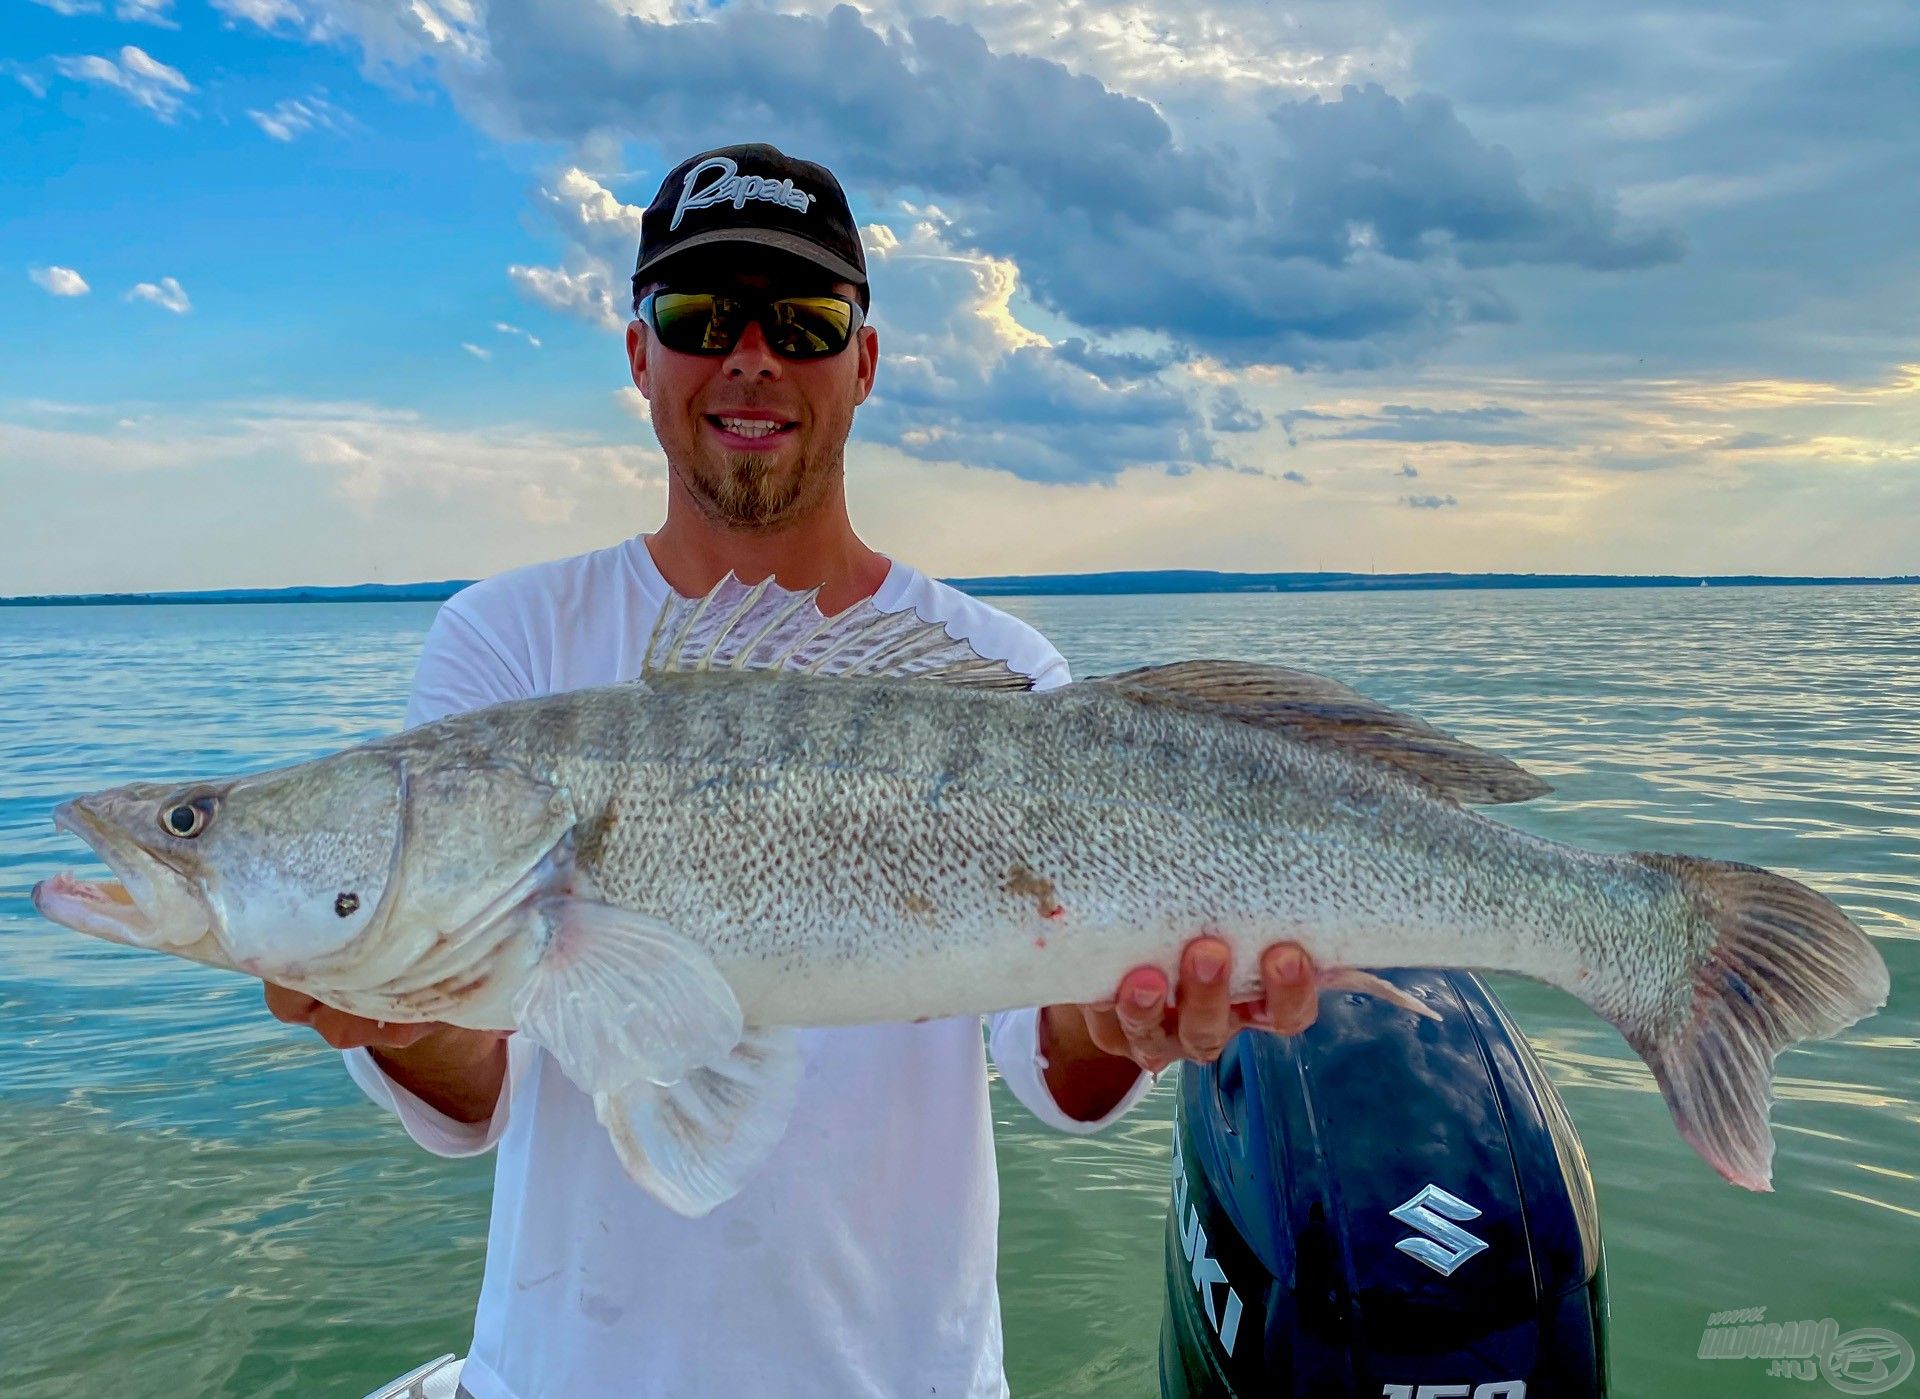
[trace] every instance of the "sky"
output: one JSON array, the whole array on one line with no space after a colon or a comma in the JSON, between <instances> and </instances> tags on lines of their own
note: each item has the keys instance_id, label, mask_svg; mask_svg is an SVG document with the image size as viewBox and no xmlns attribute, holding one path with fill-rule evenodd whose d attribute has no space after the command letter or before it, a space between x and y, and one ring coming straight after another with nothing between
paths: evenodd
<instances>
[{"instance_id":1,"label":"sky","mask_svg":"<svg viewBox=\"0 0 1920 1399\"><path fill-rule=\"evenodd\" d=\"M944 576L1158 568L1825 574L1920 574L1920 8L1905 0L1536 6L1507 0L1199 0L1164 7L1069 0L776 0L0 0L0 523L0 595L465 578L620 541L661 521L665 469L621 345L640 211L678 161L717 144L763 140L836 171L864 233L881 364L846 454L854 522L873 546Z\"/></svg>"}]
</instances>

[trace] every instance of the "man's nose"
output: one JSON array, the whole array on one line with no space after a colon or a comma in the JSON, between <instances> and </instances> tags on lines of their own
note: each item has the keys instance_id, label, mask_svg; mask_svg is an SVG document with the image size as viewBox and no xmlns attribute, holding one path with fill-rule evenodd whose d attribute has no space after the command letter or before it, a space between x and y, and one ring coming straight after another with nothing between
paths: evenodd
<instances>
[{"instance_id":1,"label":"man's nose","mask_svg":"<svg viewBox=\"0 0 1920 1399\"><path fill-rule=\"evenodd\" d=\"M760 324L756 319L748 324L725 359L724 370L730 376L754 376L779 377L781 360L772 351Z\"/></svg>"}]
</instances>

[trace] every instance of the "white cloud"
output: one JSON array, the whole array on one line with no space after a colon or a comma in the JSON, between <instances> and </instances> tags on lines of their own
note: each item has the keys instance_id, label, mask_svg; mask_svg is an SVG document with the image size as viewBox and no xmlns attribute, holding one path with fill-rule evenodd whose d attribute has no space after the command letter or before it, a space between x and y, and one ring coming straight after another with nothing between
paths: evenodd
<instances>
[{"instance_id":1,"label":"white cloud","mask_svg":"<svg viewBox=\"0 0 1920 1399\"><path fill-rule=\"evenodd\" d=\"M0 73L9 74L27 91L36 99L43 99L47 96L48 88L44 79L13 60L0 60Z\"/></svg>"},{"instance_id":2,"label":"white cloud","mask_svg":"<svg viewBox=\"0 0 1920 1399\"><path fill-rule=\"evenodd\" d=\"M601 243L611 238L615 249L624 249L629 255L637 248L644 207L625 203L585 172L570 166L559 175L552 186L542 188L539 195L549 206L556 220L570 235Z\"/></svg>"},{"instance_id":3,"label":"white cloud","mask_svg":"<svg viewBox=\"0 0 1920 1399\"><path fill-rule=\"evenodd\" d=\"M608 329L623 330L630 317L631 293L630 268L637 248L642 207L628 204L579 167L567 167L537 191L535 198L561 232L568 245L561 267L515 265L507 272L521 292L541 304ZM526 334L501 325L502 332Z\"/></svg>"},{"instance_id":4,"label":"white cloud","mask_svg":"<svg viewBox=\"0 0 1920 1399\"><path fill-rule=\"evenodd\" d=\"M462 348L475 358L484 361L492 360L492 351L469 342L462 342Z\"/></svg>"},{"instance_id":5,"label":"white cloud","mask_svg":"<svg viewBox=\"0 0 1920 1399\"><path fill-rule=\"evenodd\" d=\"M652 442L552 431L513 422L453 427L373 404L280 401L211 403L189 412L153 405L75 406L0 404L0 498L35 500L47 530L0 556L0 594L468 577L603 544L659 523L664 466ZM250 522L245 536L183 559L176 541L204 528L208 489ZM102 509L99 491L74 488L85 477L111 482L111 506ZM84 530L92 548L75 552L70 541Z\"/></svg>"},{"instance_id":6,"label":"white cloud","mask_svg":"<svg viewBox=\"0 0 1920 1399\"><path fill-rule=\"evenodd\" d=\"M611 274L604 266L584 262L572 269L518 265L508 267L508 275L522 293L552 309L582 317L607 330L622 331L630 318L620 309L626 298L624 294L617 301Z\"/></svg>"},{"instance_id":7,"label":"white cloud","mask_svg":"<svg viewBox=\"0 0 1920 1399\"><path fill-rule=\"evenodd\" d=\"M58 14L68 17L100 13L102 8L98 0L33 0L33 2Z\"/></svg>"},{"instance_id":8,"label":"white cloud","mask_svg":"<svg viewBox=\"0 0 1920 1399\"><path fill-rule=\"evenodd\" d=\"M925 457L858 437L848 448L849 494L863 531L893 554L945 575L1210 565L1231 570L1291 567L1627 572L1895 573L1917 571L1911 523L1920 513L1920 365L1861 382L1631 378L1604 368L1578 383L1430 372L1415 389L1385 376L1285 376L1239 385L1270 420L1247 444L1267 475L1215 470L1175 477L1149 464L1114 472L1107 485L1036 480ZM660 520L663 461L640 427L645 400L623 387L615 398L633 416L633 442L508 423L445 426L405 411L362 404L279 401L214 404L191 414L147 405L0 404L0 498L34 499L46 518L0 557L0 594L123 587L257 585L474 576L607 543ZM1552 443L1394 442L1302 434L1290 449L1275 419L1284 408L1310 404L1319 430L1386 418L1397 405L1455 424L1495 401L1551 426ZM217 490L258 527L248 541L193 554L187 574L171 541L203 525L206 491ZM75 489L76 475L112 478L107 509L98 490ZM1457 500L1455 508L1404 505L1409 492ZM75 552L68 541L83 528L94 547ZM1392 467L1411 458L1418 481Z\"/></svg>"},{"instance_id":9,"label":"white cloud","mask_svg":"<svg viewBox=\"0 0 1920 1399\"><path fill-rule=\"evenodd\" d=\"M148 23L162 28L177 29L178 25L170 16L173 0L116 0L115 19L125 22Z\"/></svg>"},{"instance_id":10,"label":"white cloud","mask_svg":"<svg viewBox=\"0 0 1920 1399\"><path fill-rule=\"evenodd\" d=\"M301 135L316 130L345 133L361 129L359 123L349 114L326 99L323 89L302 99L285 98L268 111L248 109L247 115L270 138L283 142L291 142Z\"/></svg>"},{"instance_id":11,"label":"white cloud","mask_svg":"<svg viewBox=\"0 0 1920 1399\"><path fill-rule=\"evenodd\" d=\"M494 322L493 329L502 334L524 338L528 343L530 347L536 349L541 348L542 344L540 339L524 329L505 322Z\"/></svg>"},{"instance_id":12,"label":"white cloud","mask_svg":"<svg viewBox=\"0 0 1920 1399\"><path fill-rule=\"evenodd\" d=\"M313 42L357 41L370 67L401 68L424 58L478 59L485 46L472 0L405 0L399 4L381 0L212 0L213 6L232 23L246 23L271 33L298 36Z\"/></svg>"},{"instance_id":13,"label":"white cloud","mask_svg":"<svg viewBox=\"0 0 1920 1399\"><path fill-rule=\"evenodd\" d=\"M139 105L151 111L163 121L171 122L183 108L183 98L195 90L181 72L153 58L137 46L128 45L121 48L117 61L98 55L56 56L52 61L56 70L69 79L116 89Z\"/></svg>"},{"instance_id":14,"label":"white cloud","mask_svg":"<svg viewBox=\"0 0 1920 1399\"><path fill-rule=\"evenodd\" d=\"M293 0L212 0L214 8L233 20L247 21L262 29L271 31L282 25L297 29L306 29L310 26L305 11ZM316 32L313 37L325 37Z\"/></svg>"},{"instance_id":15,"label":"white cloud","mask_svg":"<svg viewBox=\"0 0 1920 1399\"><path fill-rule=\"evenodd\" d=\"M90 288L82 276L73 269L58 266L34 267L28 273L30 280L54 296L63 297L75 297L87 294Z\"/></svg>"},{"instance_id":16,"label":"white cloud","mask_svg":"<svg viewBox=\"0 0 1920 1399\"><path fill-rule=\"evenodd\" d=\"M174 277L164 277L158 284L146 282L138 283L127 294L126 299L130 301L147 301L175 314L184 314L191 309L190 300L179 282Z\"/></svg>"}]
</instances>

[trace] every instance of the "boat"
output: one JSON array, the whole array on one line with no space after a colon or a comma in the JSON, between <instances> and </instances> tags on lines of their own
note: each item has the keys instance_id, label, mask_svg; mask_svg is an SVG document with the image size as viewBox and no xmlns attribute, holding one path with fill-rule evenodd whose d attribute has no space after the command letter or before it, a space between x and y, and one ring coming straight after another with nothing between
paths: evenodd
<instances>
[{"instance_id":1,"label":"boat","mask_svg":"<svg viewBox=\"0 0 1920 1399\"><path fill-rule=\"evenodd\" d=\"M463 1360L448 1352L396 1378L367 1395L364 1399L456 1399Z\"/></svg>"}]
</instances>

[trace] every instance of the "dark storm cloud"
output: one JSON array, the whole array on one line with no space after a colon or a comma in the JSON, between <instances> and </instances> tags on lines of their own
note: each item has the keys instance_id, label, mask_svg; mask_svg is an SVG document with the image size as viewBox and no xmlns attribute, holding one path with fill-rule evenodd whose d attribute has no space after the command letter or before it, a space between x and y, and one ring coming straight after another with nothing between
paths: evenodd
<instances>
[{"instance_id":1,"label":"dark storm cloud","mask_svg":"<svg viewBox=\"0 0 1920 1399\"><path fill-rule=\"evenodd\" d=\"M1526 170L1580 170L1626 197L1645 217L1684 224L1694 256L1684 278L1657 277L1616 287L1601 279L1544 279L1526 325L1506 342L1516 363L1561 351L1574 337L1583 352L1647 356L1668 367L1741 365L1747 372L1829 378L1875 376L1910 355L1920 289L1912 277L1913 228L1920 224L1920 7L1902 0L1822 7L1793 0L1749 0L1732 6L1700 0L1618 0L1607 5L1515 7L1472 0L1385 0L1390 22L1409 43L1409 83L1442 87L1473 131L1514 148Z\"/></svg>"},{"instance_id":2,"label":"dark storm cloud","mask_svg":"<svg viewBox=\"0 0 1920 1399\"><path fill-rule=\"evenodd\" d=\"M1317 423L1334 425L1308 434L1311 440L1376 440L1413 443L1542 444L1558 441L1557 434L1521 410L1499 405L1440 409L1389 403L1365 414L1331 414L1310 410L1294 410L1280 416L1290 442L1297 444L1293 430L1296 423ZM1402 464L1399 474L1413 477L1419 473L1409 464Z\"/></svg>"},{"instance_id":3,"label":"dark storm cloud","mask_svg":"<svg viewBox=\"0 0 1920 1399\"><path fill-rule=\"evenodd\" d=\"M970 26L924 17L880 33L845 5L820 18L730 7L703 21L661 24L555 0L496 0L485 11L490 59L476 70L445 69L447 80L498 123L543 140L615 136L655 143L668 159L750 133L824 160L858 193L931 199L951 218L951 241L1018 262L1028 293L1092 332L1155 331L1235 365L1262 362L1307 366L1381 364L1430 351L1462 324L1507 317L1507 306L1481 270L1526 261L1596 268L1632 268L1678 255L1673 236L1626 231L1602 197L1579 191L1532 195L1511 158L1476 141L1439 97L1403 101L1371 86L1276 109L1272 129L1240 153L1183 146L1154 106L1046 59L993 52Z\"/></svg>"},{"instance_id":4,"label":"dark storm cloud","mask_svg":"<svg viewBox=\"0 0 1920 1399\"><path fill-rule=\"evenodd\" d=\"M1567 263L1598 270L1637 268L1678 260L1682 240L1670 231L1627 232L1615 207L1592 192L1575 188L1534 195L1525 188L1518 163L1508 151L1478 142L1439 95L1417 94L1402 101L1376 85L1346 88L1337 103L1314 98L1277 109L1270 115L1284 140L1276 187L1285 193L1286 211L1275 232L1312 258L1340 263L1356 241L1371 241L1397 260L1457 259L1469 267L1501 266L1521 262Z\"/></svg>"},{"instance_id":5,"label":"dark storm cloud","mask_svg":"<svg viewBox=\"0 0 1920 1399\"><path fill-rule=\"evenodd\" d=\"M1338 440L1377 440L1416 443L1447 442L1483 444L1538 444L1554 440L1554 435L1528 419L1528 415L1519 410L1493 405L1458 409L1436 409L1398 405L1383 405L1377 415L1346 428L1323 434L1326 438Z\"/></svg>"},{"instance_id":6,"label":"dark storm cloud","mask_svg":"<svg viewBox=\"0 0 1920 1399\"><path fill-rule=\"evenodd\" d=\"M1053 349L1060 358L1077 365L1108 382L1120 383L1153 377L1165 369L1190 357L1185 351L1171 350L1151 354L1109 351L1094 347L1081 337L1069 337L1057 343Z\"/></svg>"},{"instance_id":7,"label":"dark storm cloud","mask_svg":"<svg viewBox=\"0 0 1920 1399\"><path fill-rule=\"evenodd\" d=\"M1106 481L1135 466L1177 471L1225 464L1215 453L1192 400L1184 392L1154 381L1114 386L1061 356L1056 347L1023 346L996 360L970 360L958 355L943 363L921 355L887 365L884 394L877 392L856 418L856 434L931 461L953 460L1003 470L1026 479L1053 483Z\"/></svg>"},{"instance_id":8,"label":"dark storm cloud","mask_svg":"<svg viewBox=\"0 0 1920 1399\"><path fill-rule=\"evenodd\" d=\"M1224 389L1215 394L1211 424L1212 429L1217 432L1243 433L1257 430L1265 424L1265 414L1246 402L1238 392L1231 389Z\"/></svg>"}]
</instances>

